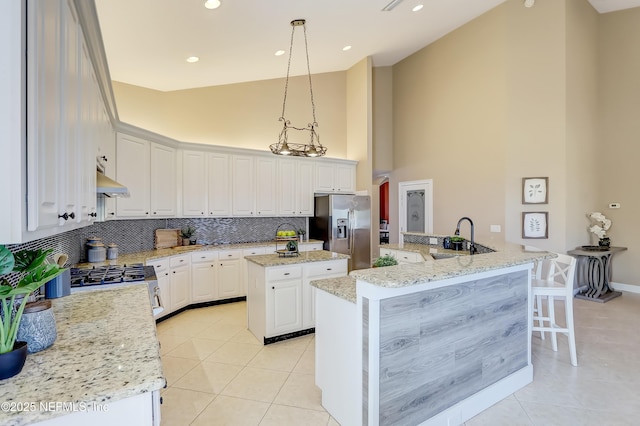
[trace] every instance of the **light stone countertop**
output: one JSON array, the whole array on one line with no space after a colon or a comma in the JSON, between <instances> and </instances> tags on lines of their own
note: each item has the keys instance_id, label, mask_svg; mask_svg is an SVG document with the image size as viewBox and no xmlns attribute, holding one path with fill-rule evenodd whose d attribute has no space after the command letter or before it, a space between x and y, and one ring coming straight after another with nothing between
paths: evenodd
<instances>
[{"instance_id":1,"label":"light stone countertop","mask_svg":"<svg viewBox=\"0 0 640 426\"><path fill-rule=\"evenodd\" d=\"M426 260L430 260L431 256L431 253L435 253L451 255L456 256L462 256L469 255L469 250L464 250L458 251L449 249L445 249L441 246L433 245L428 245L413 243L407 243L399 244L388 244L380 245L379 248L386 248L394 250L399 250L411 252L415 252L421 254Z\"/></svg>"},{"instance_id":2,"label":"light stone countertop","mask_svg":"<svg viewBox=\"0 0 640 426\"><path fill-rule=\"evenodd\" d=\"M0 382L0 402L34 402L38 408L40 402L89 403L107 403L157 390L165 385L155 325L152 315L147 283L141 283L118 288L76 293L61 298L51 299L57 326L57 338L53 346L43 351L28 355L23 370L18 375ZM0 425L20 426L50 419L67 413L63 411L0 411Z\"/></svg>"},{"instance_id":3,"label":"light stone countertop","mask_svg":"<svg viewBox=\"0 0 640 426\"><path fill-rule=\"evenodd\" d=\"M344 259L349 259L348 255L326 251L316 251L300 252L298 256L291 256L281 257L277 254L253 255L244 257L245 259L261 266L265 267L291 265L305 263Z\"/></svg>"},{"instance_id":4,"label":"light stone countertop","mask_svg":"<svg viewBox=\"0 0 640 426\"><path fill-rule=\"evenodd\" d=\"M312 286L353 303L357 303L356 286L356 278L349 276L345 277L331 278L316 280L310 282L311 286Z\"/></svg>"},{"instance_id":5,"label":"light stone countertop","mask_svg":"<svg viewBox=\"0 0 640 426\"><path fill-rule=\"evenodd\" d=\"M80 267L84 267L140 263L144 264L148 261L177 255L199 251L220 250L231 250L244 249L256 247L267 247L272 246L275 252L276 245L275 241L267 241L265 242L237 243L233 244L209 245L180 246L172 248L157 249L133 253L119 255L117 259L111 260L107 260L103 262L81 263L73 266ZM300 245L323 243L323 241L310 239L310 240L299 242Z\"/></svg>"}]
</instances>

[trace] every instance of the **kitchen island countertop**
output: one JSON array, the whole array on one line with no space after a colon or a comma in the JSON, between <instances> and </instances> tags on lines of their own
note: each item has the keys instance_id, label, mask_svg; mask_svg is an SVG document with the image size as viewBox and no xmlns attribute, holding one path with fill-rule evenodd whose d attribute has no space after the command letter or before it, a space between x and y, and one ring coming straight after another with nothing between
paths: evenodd
<instances>
[{"instance_id":1,"label":"kitchen island countertop","mask_svg":"<svg viewBox=\"0 0 640 426\"><path fill-rule=\"evenodd\" d=\"M282 257L277 254L253 255L244 257L246 260L257 264L264 267L279 266L290 265L313 262L317 262L341 259L349 259L348 255L332 252L321 250L323 251L316 251L300 252L298 256L288 256Z\"/></svg>"},{"instance_id":2,"label":"kitchen island countertop","mask_svg":"<svg viewBox=\"0 0 640 426\"><path fill-rule=\"evenodd\" d=\"M165 385L154 321L152 316L147 284L143 283L99 291L81 292L51 300L57 327L57 338L53 346L43 351L28 355L22 372L11 378L0 381L0 401L4 403L36 403L34 411L0 411L0 425L20 426L46 420L69 413L62 410L47 411L39 408L41 403L57 402L89 407L93 404L106 404L160 389Z\"/></svg>"}]
</instances>

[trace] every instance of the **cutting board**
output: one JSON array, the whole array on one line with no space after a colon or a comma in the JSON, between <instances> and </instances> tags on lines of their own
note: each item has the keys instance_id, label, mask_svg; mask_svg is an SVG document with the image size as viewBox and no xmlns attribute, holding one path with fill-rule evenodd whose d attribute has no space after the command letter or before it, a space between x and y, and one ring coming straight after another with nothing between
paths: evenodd
<instances>
[{"instance_id":1,"label":"cutting board","mask_svg":"<svg viewBox=\"0 0 640 426\"><path fill-rule=\"evenodd\" d=\"M155 248L158 249L165 248L169 248L181 245L180 230L178 229L155 229Z\"/></svg>"}]
</instances>

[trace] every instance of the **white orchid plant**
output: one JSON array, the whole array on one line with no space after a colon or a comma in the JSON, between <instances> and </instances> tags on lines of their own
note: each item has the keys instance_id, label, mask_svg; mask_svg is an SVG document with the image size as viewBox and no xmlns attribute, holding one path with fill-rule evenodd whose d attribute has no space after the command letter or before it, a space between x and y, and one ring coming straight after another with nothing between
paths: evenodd
<instances>
[{"instance_id":1,"label":"white orchid plant","mask_svg":"<svg viewBox=\"0 0 640 426\"><path fill-rule=\"evenodd\" d=\"M591 220L597 222L589 227L589 231L601 239L606 237L606 231L610 228L612 224L611 220L606 218L602 213L598 212L592 212L587 215Z\"/></svg>"}]
</instances>

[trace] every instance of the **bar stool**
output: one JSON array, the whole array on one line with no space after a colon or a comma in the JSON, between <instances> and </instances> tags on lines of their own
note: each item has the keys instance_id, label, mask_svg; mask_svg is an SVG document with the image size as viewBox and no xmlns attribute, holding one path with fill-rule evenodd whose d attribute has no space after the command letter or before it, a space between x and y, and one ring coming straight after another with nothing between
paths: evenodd
<instances>
[{"instance_id":1,"label":"bar stool","mask_svg":"<svg viewBox=\"0 0 640 426\"><path fill-rule=\"evenodd\" d=\"M543 261L543 265L538 265L532 281L532 302L533 322L532 331L541 331L541 338L544 339L544 332L550 332L552 341L552 349L557 352L557 333L567 334L572 366L577 366L577 360L573 313L573 291L576 263L576 258L558 253L556 258ZM555 298L563 298L565 303L565 327L559 326L556 322L554 304ZM547 316L543 314L542 297L547 297Z\"/></svg>"}]
</instances>

